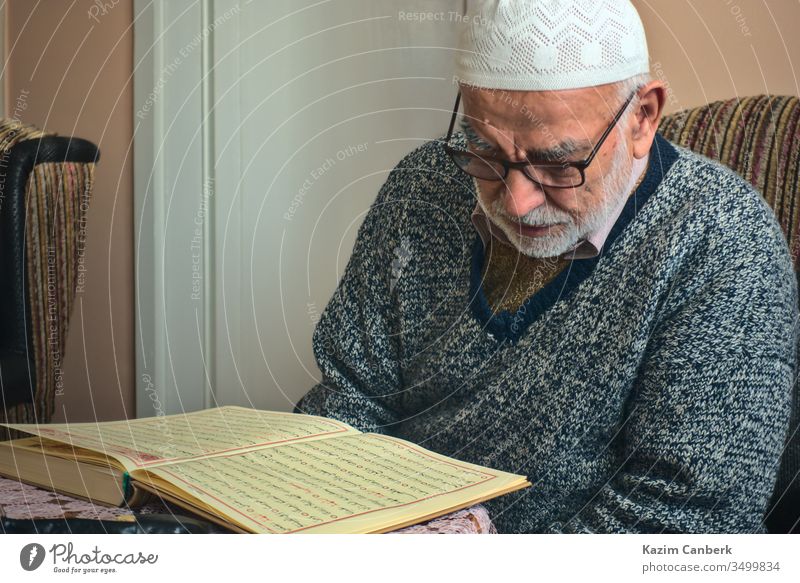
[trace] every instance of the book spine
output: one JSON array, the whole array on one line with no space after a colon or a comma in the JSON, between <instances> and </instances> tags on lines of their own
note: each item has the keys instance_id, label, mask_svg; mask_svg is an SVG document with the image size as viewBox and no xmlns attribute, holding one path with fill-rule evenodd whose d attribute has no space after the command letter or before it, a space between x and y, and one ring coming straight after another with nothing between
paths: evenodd
<instances>
[{"instance_id":1,"label":"book spine","mask_svg":"<svg viewBox=\"0 0 800 583\"><path fill-rule=\"evenodd\" d=\"M130 500L133 492L130 475L128 471L123 472L122 488L124 499L126 503Z\"/></svg>"}]
</instances>

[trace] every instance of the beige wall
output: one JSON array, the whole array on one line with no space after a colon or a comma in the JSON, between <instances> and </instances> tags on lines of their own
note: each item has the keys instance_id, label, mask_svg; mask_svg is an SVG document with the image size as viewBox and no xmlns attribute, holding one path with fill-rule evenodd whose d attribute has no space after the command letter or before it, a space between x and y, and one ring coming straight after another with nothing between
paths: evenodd
<instances>
[{"instance_id":1,"label":"beige wall","mask_svg":"<svg viewBox=\"0 0 800 583\"><path fill-rule=\"evenodd\" d=\"M95 0L49 0L45 2L29 0L8 0L6 19L6 109L13 109L18 95L26 93L27 109L19 112L21 120L63 135L73 135L88 139L99 145L101 153L88 223L86 290L78 298L71 320L64 366L64 396L57 400L56 419L74 421L105 420L134 415L133 278L132 249L132 176L130 148L132 136L132 0L119 0L104 3L111 8L101 15Z\"/></svg>"},{"instance_id":2,"label":"beige wall","mask_svg":"<svg viewBox=\"0 0 800 583\"><path fill-rule=\"evenodd\" d=\"M721 99L767 93L776 94L800 95L800 34L796 31L800 21L800 0L634 0L647 29L653 73L669 83L671 90L668 111L686 108Z\"/></svg>"}]
</instances>

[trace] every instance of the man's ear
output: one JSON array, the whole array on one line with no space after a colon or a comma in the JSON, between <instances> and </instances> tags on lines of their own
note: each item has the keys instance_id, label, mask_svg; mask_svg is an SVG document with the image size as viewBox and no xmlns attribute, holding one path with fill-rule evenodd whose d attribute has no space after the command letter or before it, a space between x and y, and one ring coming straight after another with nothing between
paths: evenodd
<instances>
[{"instance_id":1,"label":"man's ear","mask_svg":"<svg viewBox=\"0 0 800 583\"><path fill-rule=\"evenodd\" d=\"M632 126L633 154L638 159L645 157L649 152L659 125L666 100L666 88L663 82L659 80L653 80L639 90L639 103Z\"/></svg>"}]
</instances>

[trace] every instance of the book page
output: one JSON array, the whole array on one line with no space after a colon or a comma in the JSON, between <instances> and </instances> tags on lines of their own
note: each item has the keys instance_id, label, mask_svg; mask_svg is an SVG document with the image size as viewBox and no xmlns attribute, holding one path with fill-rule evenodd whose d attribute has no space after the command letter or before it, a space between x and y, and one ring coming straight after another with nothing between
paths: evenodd
<instances>
[{"instance_id":1,"label":"book page","mask_svg":"<svg viewBox=\"0 0 800 583\"><path fill-rule=\"evenodd\" d=\"M329 532L376 532L392 529L386 526L411 524L494 496L530 485L524 477L485 468L438 455L406 441L377 434L360 434L204 459L132 473L133 479L174 494L198 508L212 512L248 531L266 533Z\"/></svg>"},{"instance_id":2,"label":"book page","mask_svg":"<svg viewBox=\"0 0 800 583\"><path fill-rule=\"evenodd\" d=\"M33 434L43 438L97 451L120 461L128 470L187 460L220 453L243 451L253 448L272 447L302 440L314 440L359 433L356 429L335 420L314 416L288 413L260 411L241 407L228 406L188 414L99 423L37 425L33 424L5 424L10 428Z\"/></svg>"}]
</instances>

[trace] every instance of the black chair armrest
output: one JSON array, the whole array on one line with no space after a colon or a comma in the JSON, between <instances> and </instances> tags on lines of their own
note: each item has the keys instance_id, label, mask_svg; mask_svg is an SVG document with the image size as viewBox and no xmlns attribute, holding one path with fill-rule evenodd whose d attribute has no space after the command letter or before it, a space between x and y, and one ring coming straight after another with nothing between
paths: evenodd
<instances>
[{"instance_id":1,"label":"black chair armrest","mask_svg":"<svg viewBox=\"0 0 800 583\"><path fill-rule=\"evenodd\" d=\"M30 173L36 165L44 163L93 163L99 161L99 150L95 145L85 139L53 136L44 137L21 141L8 150L0 153L0 323L0 354L5 354L8 374L17 378L18 366L25 366L24 361L33 363L33 352L29 347L31 315L27 299L27 284L25 244L26 206L26 189ZM13 400L12 393L19 392L7 386L8 394L3 396ZM8 359L23 361L12 367ZM35 383L31 366L31 383ZM30 389L22 392L29 395ZM3 373L4 382L7 374ZM7 401L6 406L13 404Z\"/></svg>"}]
</instances>

